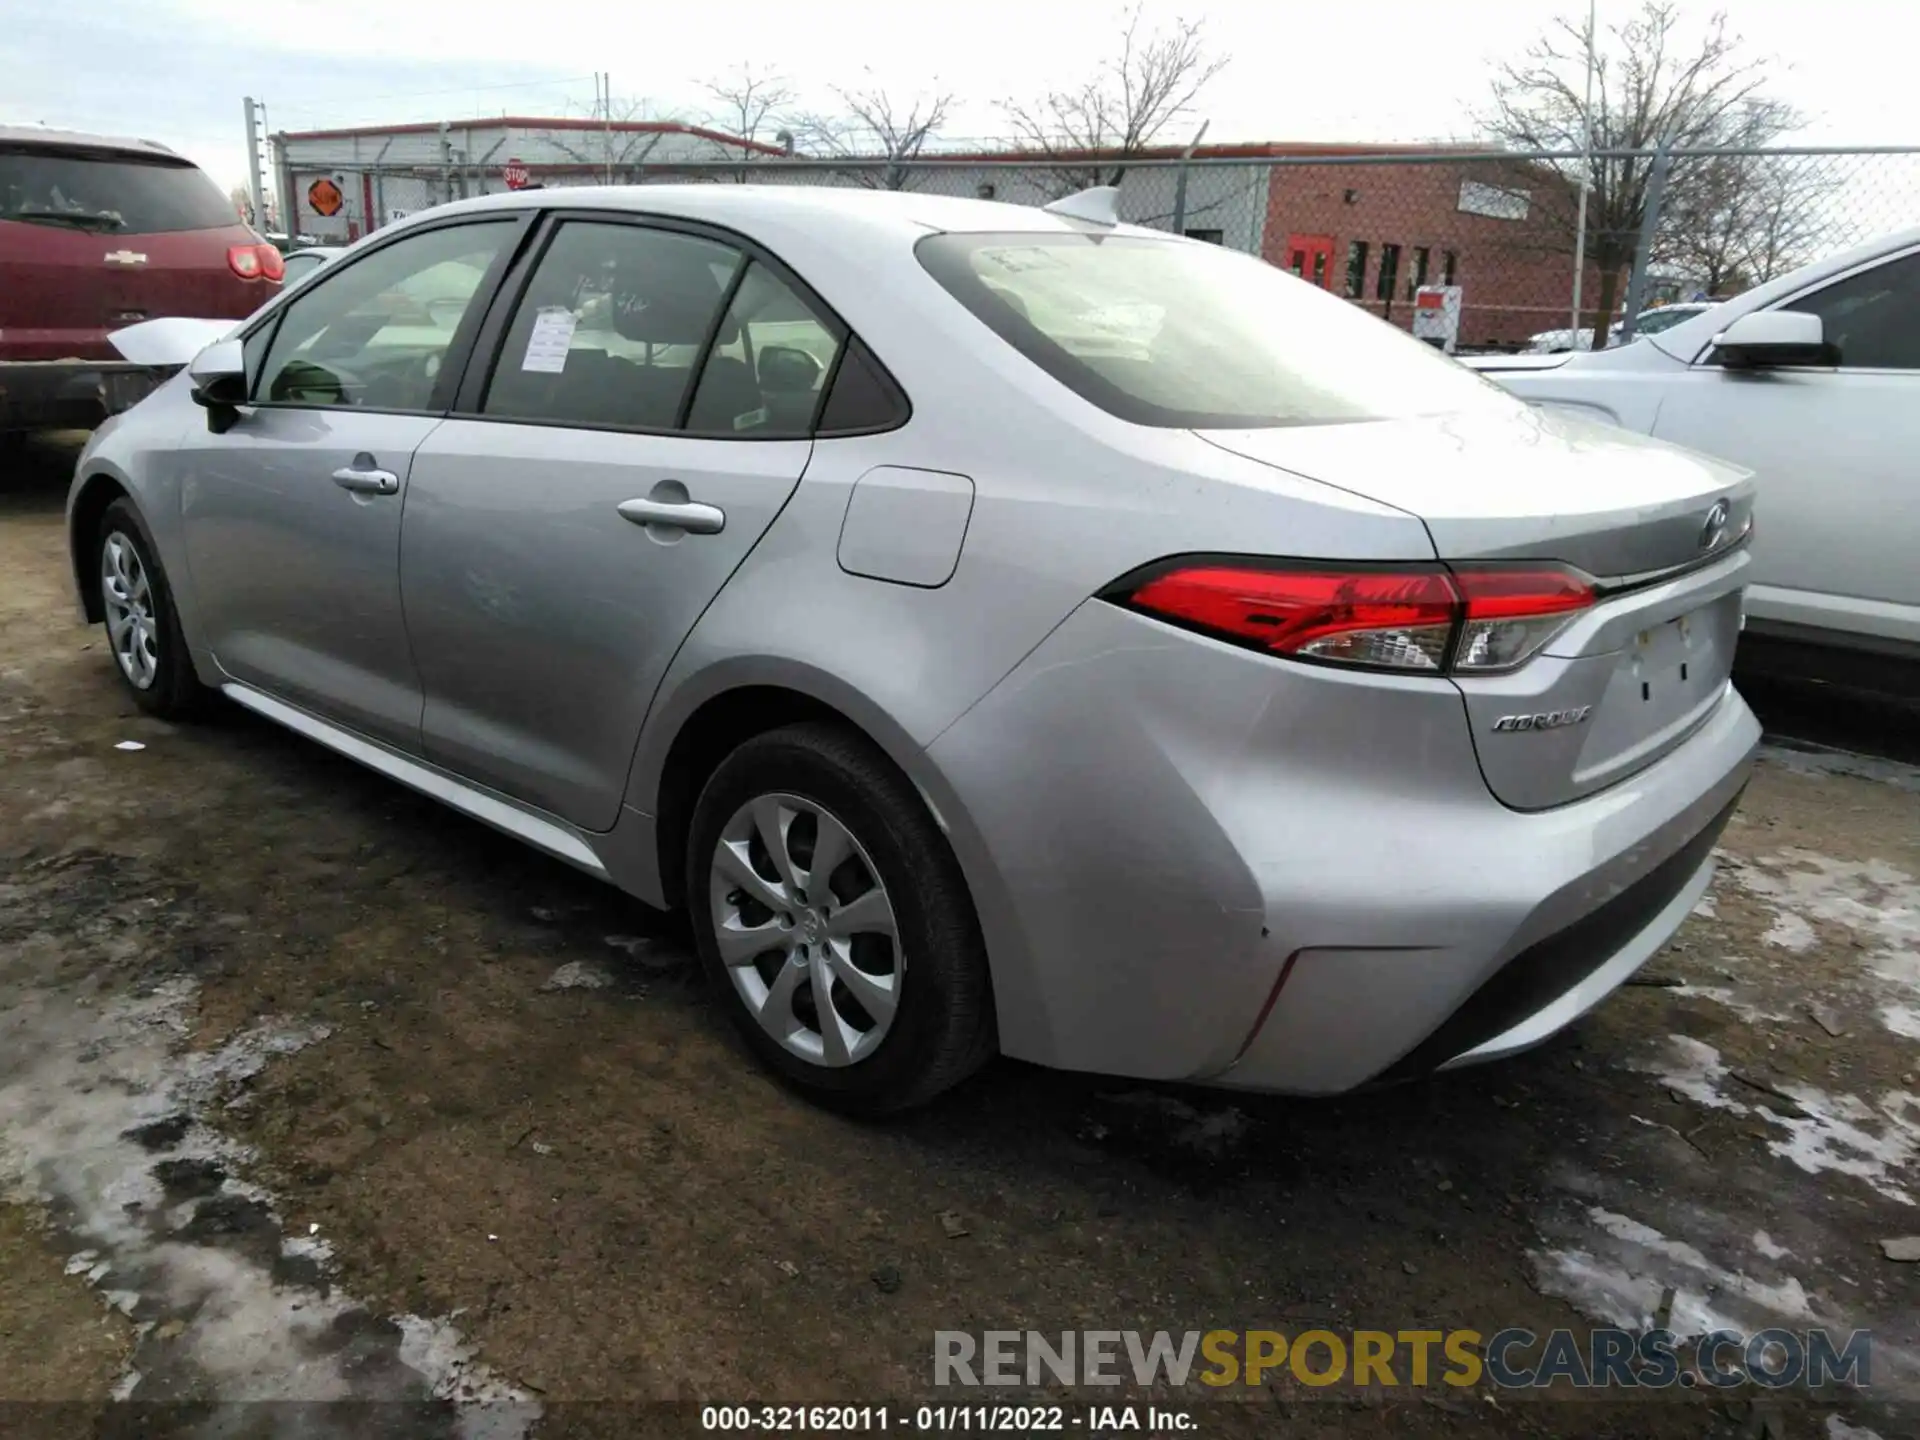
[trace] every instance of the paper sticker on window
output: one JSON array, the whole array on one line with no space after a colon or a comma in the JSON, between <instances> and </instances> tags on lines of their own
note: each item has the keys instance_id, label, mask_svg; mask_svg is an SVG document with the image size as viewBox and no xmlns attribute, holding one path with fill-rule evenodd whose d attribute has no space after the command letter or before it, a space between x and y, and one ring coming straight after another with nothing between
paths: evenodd
<instances>
[{"instance_id":1,"label":"paper sticker on window","mask_svg":"<svg viewBox=\"0 0 1920 1440\"><path fill-rule=\"evenodd\" d=\"M568 350L578 322L572 310L562 307L543 307L537 313L520 368L524 371L557 374L564 371Z\"/></svg>"},{"instance_id":2,"label":"paper sticker on window","mask_svg":"<svg viewBox=\"0 0 1920 1440\"><path fill-rule=\"evenodd\" d=\"M764 406L755 410L737 415L733 421L733 428L737 431L756 427L767 422L769 415L768 409Z\"/></svg>"}]
</instances>

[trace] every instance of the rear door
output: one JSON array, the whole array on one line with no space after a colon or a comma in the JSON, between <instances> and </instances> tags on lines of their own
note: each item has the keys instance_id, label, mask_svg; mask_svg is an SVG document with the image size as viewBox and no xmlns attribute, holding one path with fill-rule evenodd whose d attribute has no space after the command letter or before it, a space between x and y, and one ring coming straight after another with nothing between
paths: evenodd
<instances>
[{"instance_id":1,"label":"rear door","mask_svg":"<svg viewBox=\"0 0 1920 1440\"><path fill-rule=\"evenodd\" d=\"M1920 250L1879 262L1784 302L1776 308L1818 314L1841 356L1838 367L1789 367L1748 372L1729 371L1702 356L1673 384L1655 422L1654 434L1752 466L1761 491L1751 608L1756 619L1832 639L1920 648L1920 563L1914 558L1920 534Z\"/></svg>"},{"instance_id":2,"label":"rear door","mask_svg":"<svg viewBox=\"0 0 1920 1440\"><path fill-rule=\"evenodd\" d=\"M481 218L411 233L319 275L247 341L254 399L228 430L195 429L180 444L183 532L203 630L222 671L236 679L376 739L412 752L418 748L421 695L400 609L399 563L402 508L414 451L439 423L451 399L458 360L525 220Z\"/></svg>"},{"instance_id":3,"label":"rear door","mask_svg":"<svg viewBox=\"0 0 1920 1440\"><path fill-rule=\"evenodd\" d=\"M0 356L13 360L116 359L106 332L163 315L242 319L278 291L268 282L242 280L226 261L229 248L255 241L205 174L177 158L100 149L0 141Z\"/></svg>"},{"instance_id":4,"label":"rear door","mask_svg":"<svg viewBox=\"0 0 1920 1440\"><path fill-rule=\"evenodd\" d=\"M813 417L845 331L777 266L724 237L601 216L560 218L497 304L453 415L415 453L407 494L399 578L411 644L425 691L425 754L458 773L589 830L614 824L635 744L655 689L680 643L792 494L811 455Z\"/></svg>"}]
</instances>

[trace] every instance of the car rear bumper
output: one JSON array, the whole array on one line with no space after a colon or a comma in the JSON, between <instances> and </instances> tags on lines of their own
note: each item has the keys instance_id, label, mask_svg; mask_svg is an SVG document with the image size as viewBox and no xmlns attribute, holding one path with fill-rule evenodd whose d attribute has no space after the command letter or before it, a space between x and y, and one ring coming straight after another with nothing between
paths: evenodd
<instances>
[{"instance_id":1,"label":"car rear bumper","mask_svg":"<svg viewBox=\"0 0 1920 1440\"><path fill-rule=\"evenodd\" d=\"M74 359L57 361L0 361L0 432L61 428L89 428L139 402L169 376L173 370L118 362Z\"/></svg>"},{"instance_id":2,"label":"car rear bumper","mask_svg":"<svg viewBox=\"0 0 1920 1440\"><path fill-rule=\"evenodd\" d=\"M1571 1022L1628 977L1679 925L1710 879L1709 851L1750 773L1760 728L1731 686L1683 745L1604 791L1553 809L1523 813L1500 804L1482 780L1461 695L1441 682L1287 665L1091 602L928 750L966 814L950 828L975 893L992 959L1003 1049L1017 1057L1074 1069L1295 1093L1332 1093L1524 1049Z\"/></svg>"}]
</instances>

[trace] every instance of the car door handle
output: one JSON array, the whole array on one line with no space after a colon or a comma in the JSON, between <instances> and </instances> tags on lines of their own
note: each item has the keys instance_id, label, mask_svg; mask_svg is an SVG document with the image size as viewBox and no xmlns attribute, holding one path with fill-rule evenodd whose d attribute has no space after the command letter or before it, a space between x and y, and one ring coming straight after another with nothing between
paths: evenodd
<instances>
[{"instance_id":1,"label":"car door handle","mask_svg":"<svg viewBox=\"0 0 1920 1440\"><path fill-rule=\"evenodd\" d=\"M394 472L378 469L361 469L351 465L333 471L331 479L343 488L356 493L387 495L396 493L399 488L399 478Z\"/></svg>"},{"instance_id":2,"label":"car door handle","mask_svg":"<svg viewBox=\"0 0 1920 1440\"><path fill-rule=\"evenodd\" d=\"M695 534L717 534L724 529L725 513L720 507L692 501L667 501L636 497L617 505L618 513L625 519L641 526L652 525L670 526Z\"/></svg>"}]
</instances>

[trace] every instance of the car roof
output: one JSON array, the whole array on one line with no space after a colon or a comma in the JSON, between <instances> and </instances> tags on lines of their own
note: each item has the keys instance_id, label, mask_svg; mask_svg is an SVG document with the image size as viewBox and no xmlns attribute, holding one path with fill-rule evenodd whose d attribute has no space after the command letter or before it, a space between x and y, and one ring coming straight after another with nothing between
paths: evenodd
<instances>
[{"instance_id":1,"label":"car roof","mask_svg":"<svg viewBox=\"0 0 1920 1440\"><path fill-rule=\"evenodd\" d=\"M27 146L52 149L107 150L145 157L184 161L178 153L157 142L129 137L119 137L45 127L0 125L0 144L8 147Z\"/></svg>"},{"instance_id":2,"label":"car roof","mask_svg":"<svg viewBox=\"0 0 1920 1440\"><path fill-rule=\"evenodd\" d=\"M869 230L896 230L910 232L1134 233L1173 241L1168 232L1129 225L1098 226L1031 206L910 191L890 191L807 183L734 185L672 184L560 187L478 197L420 212L420 217L442 217L455 211L507 211L532 208L606 209L702 220L752 231L758 223L809 223Z\"/></svg>"}]
</instances>

